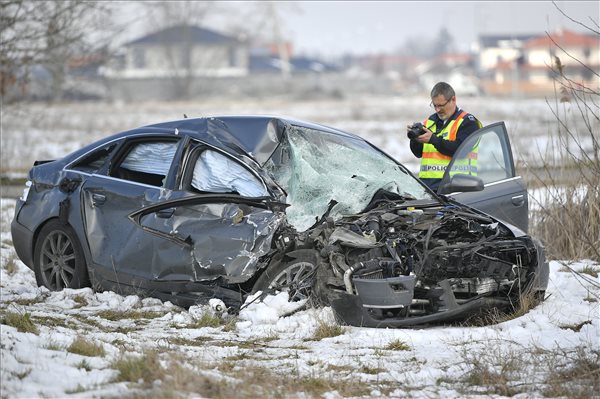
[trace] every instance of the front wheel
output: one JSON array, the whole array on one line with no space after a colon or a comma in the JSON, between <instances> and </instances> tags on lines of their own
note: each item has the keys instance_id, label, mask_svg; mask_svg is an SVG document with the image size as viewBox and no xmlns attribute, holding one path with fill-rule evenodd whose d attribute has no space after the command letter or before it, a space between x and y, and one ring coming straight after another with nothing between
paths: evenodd
<instances>
[{"instance_id":1,"label":"front wheel","mask_svg":"<svg viewBox=\"0 0 600 399\"><path fill-rule=\"evenodd\" d=\"M253 292L262 291L267 294L274 293L278 291L288 292L289 296L289 301L296 302L310 298L315 273L317 267L316 255L311 251L298 251L297 255L286 262L282 262L270 265L266 269L256 282L253 288Z\"/></svg>"},{"instance_id":2,"label":"front wheel","mask_svg":"<svg viewBox=\"0 0 600 399\"><path fill-rule=\"evenodd\" d=\"M82 288L90 285L86 264L82 248L73 229L57 220L53 220L46 224L39 233L34 252L34 268L37 284L46 287L52 291L59 291L65 288Z\"/></svg>"}]
</instances>

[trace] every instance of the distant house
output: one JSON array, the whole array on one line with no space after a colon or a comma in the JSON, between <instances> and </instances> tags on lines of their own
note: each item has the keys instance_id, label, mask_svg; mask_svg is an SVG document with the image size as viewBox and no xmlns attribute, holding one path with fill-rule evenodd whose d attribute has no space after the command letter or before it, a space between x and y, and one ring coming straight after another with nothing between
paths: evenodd
<instances>
[{"instance_id":1,"label":"distant house","mask_svg":"<svg viewBox=\"0 0 600 399\"><path fill-rule=\"evenodd\" d=\"M524 34L522 35L480 35L478 42L479 57L478 58L478 70L483 74L488 71L494 70L498 65L517 60L522 56L524 44L538 35L531 34Z\"/></svg>"},{"instance_id":2,"label":"distant house","mask_svg":"<svg viewBox=\"0 0 600 399\"><path fill-rule=\"evenodd\" d=\"M486 83L486 90L491 93L498 94L518 93L531 94L551 94L555 89L553 83L556 76L555 65L556 57L558 57L565 73L571 80L586 83L592 82L596 79L596 88L598 84L593 71L600 71L600 39L597 37L565 30L561 30L555 33L539 35L532 37L522 37L518 40L506 41L502 54L496 50L497 59L494 65L488 52L488 58L484 56L485 49L481 48L480 61L480 74L489 78Z\"/></svg>"},{"instance_id":3,"label":"distant house","mask_svg":"<svg viewBox=\"0 0 600 399\"><path fill-rule=\"evenodd\" d=\"M249 67L250 74L268 74L281 73L284 68L291 74L306 74L328 72L334 72L340 70L337 66L314 57L300 56L294 55L292 42L283 42L280 46L275 43L263 43L254 45L250 50ZM287 58L287 66L285 63L284 58Z\"/></svg>"},{"instance_id":4,"label":"distant house","mask_svg":"<svg viewBox=\"0 0 600 399\"><path fill-rule=\"evenodd\" d=\"M600 39L596 36L592 36L565 30L538 37L527 42L524 48L525 66L527 66L527 73L529 81L535 83L546 83L552 80L554 73L547 67L555 64L555 57L558 57L570 79L577 81L592 81L595 75L592 71L600 71Z\"/></svg>"},{"instance_id":5,"label":"distant house","mask_svg":"<svg viewBox=\"0 0 600 399\"><path fill-rule=\"evenodd\" d=\"M125 44L118 58L104 72L105 76L119 78L163 78L183 76L194 77L227 76L242 76L247 74L249 59L248 50L245 43L235 38L202 27L187 25L177 25L149 34Z\"/></svg>"},{"instance_id":6,"label":"distant house","mask_svg":"<svg viewBox=\"0 0 600 399\"><path fill-rule=\"evenodd\" d=\"M295 74L320 73L327 72L334 72L340 69L335 65L328 63L316 58L301 56L297 57L293 56L289 58L287 67L290 73ZM253 54L250 56L249 69L250 73L255 74L259 74L280 73L283 68L284 68L283 61L277 56L258 54Z\"/></svg>"}]
</instances>

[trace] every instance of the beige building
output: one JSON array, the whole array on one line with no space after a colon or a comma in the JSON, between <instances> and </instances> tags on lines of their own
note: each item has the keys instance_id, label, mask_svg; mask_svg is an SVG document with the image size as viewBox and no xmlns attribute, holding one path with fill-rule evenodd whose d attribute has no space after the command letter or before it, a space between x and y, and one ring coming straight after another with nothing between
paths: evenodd
<instances>
[{"instance_id":1,"label":"beige building","mask_svg":"<svg viewBox=\"0 0 600 399\"><path fill-rule=\"evenodd\" d=\"M478 66L480 71L485 72L494 70L500 64L517 60L522 54L524 43L537 36L533 35L512 35L508 36L492 35L482 35L479 37L478 50Z\"/></svg>"},{"instance_id":2,"label":"beige building","mask_svg":"<svg viewBox=\"0 0 600 399\"><path fill-rule=\"evenodd\" d=\"M180 25L161 30L125 44L121 55L117 61L103 71L105 76L115 78L155 78L192 77L210 77L243 76L248 73L248 64L249 54L247 46L242 42L232 37L210 30L195 26Z\"/></svg>"}]
</instances>

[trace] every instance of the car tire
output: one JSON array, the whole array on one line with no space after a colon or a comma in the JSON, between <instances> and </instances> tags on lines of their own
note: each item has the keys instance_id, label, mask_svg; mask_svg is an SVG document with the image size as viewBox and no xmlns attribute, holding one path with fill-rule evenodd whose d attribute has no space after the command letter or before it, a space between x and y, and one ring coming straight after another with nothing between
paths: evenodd
<instances>
[{"instance_id":1,"label":"car tire","mask_svg":"<svg viewBox=\"0 0 600 399\"><path fill-rule=\"evenodd\" d=\"M36 241L34 252L34 268L37 284L45 287L52 291L59 291L65 288L71 288L76 289L90 286L88 272L82 248L74 230L69 226L57 220L53 220L47 223L41 230Z\"/></svg>"},{"instance_id":2,"label":"car tire","mask_svg":"<svg viewBox=\"0 0 600 399\"><path fill-rule=\"evenodd\" d=\"M261 291L265 294L273 294L278 291L287 291L289 294L289 302L295 302L310 298L312 291L314 277L317 267L314 251L308 251L298 251L294 257L284 262L279 262L269 265L257 280L252 291L254 293Z\"/></svg>"}]
</instances>

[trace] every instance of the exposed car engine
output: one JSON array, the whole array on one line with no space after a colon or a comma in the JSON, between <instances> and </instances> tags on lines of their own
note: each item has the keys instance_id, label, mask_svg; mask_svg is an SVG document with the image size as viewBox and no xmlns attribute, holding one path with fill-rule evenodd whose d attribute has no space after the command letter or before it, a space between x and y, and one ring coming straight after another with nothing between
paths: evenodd
<instances>
[{"instance_id":1,"label":"exposed car engine","mask_svg":"<svg viewBox=\"0 0 600 399\"><path fill-rule=\"evenodd\" d=\"M516 303L519 296L532 281L538 260L536 248L530 238L515 238L510 230L486 216L459 206L407 207L405 203L388 201L365 213L340 219L334 223L330 220L315 229L311 235L319 245L324 261L315 291L321 300L332 305L337 314L344 322L354 325L367 325L383 323L387 320L399 320L448 312L442 319L459 317L461 306L482 298L492 298L495 306L500 301L508 305ZM360 302L360 306L346 306L350 302Z\"/></svg>"}]
</instances>

